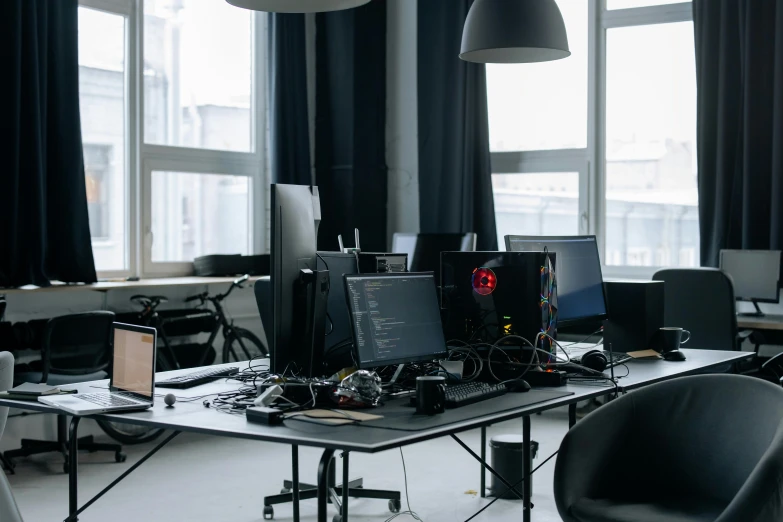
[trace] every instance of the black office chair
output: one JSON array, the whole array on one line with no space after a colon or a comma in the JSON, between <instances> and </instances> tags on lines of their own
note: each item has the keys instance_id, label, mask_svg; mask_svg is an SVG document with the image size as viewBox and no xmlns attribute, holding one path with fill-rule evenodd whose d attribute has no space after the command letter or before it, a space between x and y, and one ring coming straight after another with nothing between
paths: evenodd
<instances>
[{"instance_id":1,"label":"black office chair","mask_svg":"<svg viewBox=\"0 0 783 522\"><path fill-rule=\"evenodd\" d=\"M739 375L698 375L660 383L629 393L588 415L567 433L561 444L555 468L554 495L559 514L565 522L766 522L783 521L783 388L761 380Z\"/></svg>"},{"instance_id":2,"label":"black office chair","mask_svg":"<svg viewBox=\"0 0 783 522\"><path fill-rule=\"evenodd\" d=\"M30 371L18 373L15 378L16 383L37 382L57 386L104 379L108 378L109 356L109 340L115 315L110 311L97 311L62 316L50 319L46 325L41 346L42 366L40 371ZM57 415L57 441L47 441L22 439L20 449L5 451L4 456L13 468L13 459L51 452L60 452L64 459L64 472L68 472L69 467L67 415ZM99 451L115 452L115 461L122 462L126 459L119 444L95 443L92 436L79 437L78 443L79 449L92 452Z\"/></svg>"},{"instance_id":3,"label":"black office chair","mask_svg":"<svg viewBox=\"0 0 783 522\"><path fill-rule=\"evenodd\" d=\"M732 283L729 277L722 271L710 268L701 268L685 269L674 268L660 270L654 274L653 280L664 282L664 318L665 326L682 327L691 332L690 340L682 347L687 348L721 350L740 350L742 342L750 335L750 331L739 332L736 317L736 302Z\"/></svg>"}]
</instances>

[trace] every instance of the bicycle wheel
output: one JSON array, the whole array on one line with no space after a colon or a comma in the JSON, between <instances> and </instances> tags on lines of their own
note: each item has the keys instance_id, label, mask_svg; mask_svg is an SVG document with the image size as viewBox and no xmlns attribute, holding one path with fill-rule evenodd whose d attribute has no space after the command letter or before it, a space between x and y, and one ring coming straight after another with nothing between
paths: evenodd
<instances>
[{"instance_id":1,"label":"bicycle wheel","mask_svg":"<svg viewBox=\"0 0 783 522\"><path fill-rule=\"evenodd\" d=\"M223 363L246 361L261 357L267 357L268 353L267 349L257 336L250 331L242 328L233 327L231 335L226 341L223 348Z\"/></svg>"},{"instance_id":2,"label":"bicycle wheel","mask_svg":"<svg viewBox=\"0 0 783 522\"><path fill-rule=\"evenodd\" d=\"M154 440L160 436L166 430L158 428L149 428L147 427L121 423L117 423L109 421L97 420L98 425L110 436L122 444L131 445L144 443Z\"/></svg>"}]
</instances>

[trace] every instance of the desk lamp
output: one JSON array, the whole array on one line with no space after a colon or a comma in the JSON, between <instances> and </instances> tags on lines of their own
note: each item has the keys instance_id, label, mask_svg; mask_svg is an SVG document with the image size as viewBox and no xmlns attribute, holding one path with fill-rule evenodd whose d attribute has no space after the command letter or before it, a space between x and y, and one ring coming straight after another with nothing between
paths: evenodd
<instances>
[{"instance_id":1,"label":"desk lamp","mask_svg":"<svg viewBox=\"0 0 783 522\"><path fill-rule=\"evenodd\" d=\"M564 21L555 0L475 0L468 13L463 29L460 58L466 61L480 63L526 63L550 61L568 57L571 53L569 49Z\"/></svg>"}]
</instances>

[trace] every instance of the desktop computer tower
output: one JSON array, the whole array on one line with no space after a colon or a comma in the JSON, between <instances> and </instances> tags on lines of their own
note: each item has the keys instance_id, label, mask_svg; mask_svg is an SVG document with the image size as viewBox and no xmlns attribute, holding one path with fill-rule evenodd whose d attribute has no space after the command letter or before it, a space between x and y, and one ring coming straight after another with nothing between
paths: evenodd
<instances>
[{"instance_id":1,"label":"desktop computer tower","mask_svg":"<svg viewBox=\"0 0 783 522\"><path fill-rule=\"evenodd\" d=\"M556 277L556 253L532 252L442 252L441 257L441 303L444 331L447 341L458 340L467 343L493 343L509 335L521 336L534 344L540 332L547 332L552 338L556 338L557 310ZM538 347L549 351L551 346L547 338L536 343ZM514 343L520 346L526 344L518 340Z\"/></svg>"},{"instance_id":2,"label":"desktop computer tower","mask_svg":"<svg viewBox=\"0 0 783 522\"><path fill-rule=\"evenodd\" d=\"M604 349L608 350L610 345L614 352L626 352L658 348L659 329L664 326L664 283L660 281L609 281L604 283L607 308L607 319L604 323Z\"/></svg>"}]
</instances>

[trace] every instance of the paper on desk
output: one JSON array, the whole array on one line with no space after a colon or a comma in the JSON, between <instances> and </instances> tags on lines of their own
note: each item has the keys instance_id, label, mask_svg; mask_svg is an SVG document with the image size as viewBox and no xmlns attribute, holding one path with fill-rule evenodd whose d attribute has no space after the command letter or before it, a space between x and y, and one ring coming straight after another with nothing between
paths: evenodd
<instances>
[{"instance_id":1,"label":"paper on desk","mask_svg":"<svg viewBox=\"0 0 783 522\"><path fill-rule=\"evenodd\" d=\"M656 351L651 349L637 351L631 352L627 352L627 355L635 359L660 359L661 355Z\"/></svg>"},{"instance_id":2,"label":"paper on desk","mask_svg":"<svg viewBox=\"0 0 783 522\"><path fill-rule=\"evenodd\" d=\"M305 416L309 418L316 419L327 424L340 425L380 419L383 417L379 415L370 414L358 411L315 409L296 413L296 415Z\"/></svg>"}]
</instances>

